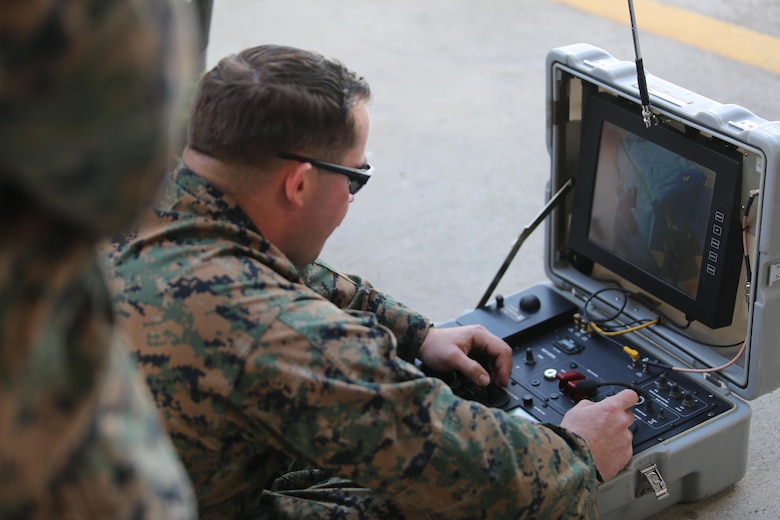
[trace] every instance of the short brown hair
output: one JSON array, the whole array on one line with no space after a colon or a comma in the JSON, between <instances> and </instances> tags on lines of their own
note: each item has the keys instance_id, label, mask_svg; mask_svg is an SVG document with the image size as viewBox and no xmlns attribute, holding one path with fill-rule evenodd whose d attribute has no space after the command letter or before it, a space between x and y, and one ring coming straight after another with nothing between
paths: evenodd
<instances>
[{"instance_id":1,"label":"short brown hair","mask_svg":"<svg viewBox=\"0 0 780 520\"><path fill-rule=\"evenodd\" d=\"M285 46L261 45L222 59L218 65L204 75L198 86L189 123L188 138L190 148L225 162L253 166L272 157L281 151L305 153L332 160L336 159L354 145L356 137L352 108L361 101L370 101L370 88L365 79L348 69L340 61L327 58L318 53Z\"/></svg>"}]
</instances>

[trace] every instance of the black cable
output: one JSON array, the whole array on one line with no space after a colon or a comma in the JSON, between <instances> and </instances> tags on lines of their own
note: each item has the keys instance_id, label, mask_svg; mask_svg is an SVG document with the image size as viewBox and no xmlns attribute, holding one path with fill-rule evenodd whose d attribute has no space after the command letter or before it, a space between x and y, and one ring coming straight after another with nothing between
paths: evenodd
<instances>
[{"instance_id":1,"label":"black cable","mask_svg":"<svg viewBox=\"0 0 780 520\"><path fill-rule=\"evenodd\" d=\"M575 385L575 390L580 393L587 396L595 396L598 388L606 386L618 386L627 388L633 390L644 399L648 410L652 410L653 406L652 397L650 393L634 384L614 381L608 382L598 382L594 380L585 379L578 381Z\"/></svg>"},{"instance_id":2,"label":"black cable","mask_svg":"<svg viewBox=\"0 0 780 520\"><path fill-rule=\"evenodd\" d=\"M666 323L680 331L687 329L691 326L693 320L687 320L686 325L680 325L673 320L645 298L641 298L641 294L618 285L617 287L609 287L603 288L591 294L585 301L583 307L583 317L587 323L594 323L604 328L604 324L617 318L624 310L628 301L625 297L618 311L607 317L599 320L593 319L589 316L587 309L598 295L610 291L616 291L639 300L643 300L643 304L662 318L662 322ZM732 348L742 345L742 340L733 344L718 344L705 342L681 332L676 332L685 338L699 343L704 346L714 348ZM641 320L635 320L623 326L628 327L637 324L652 321L651 319L643 319ZM609 337L617 346L622 346L622 343Z\"/></svg>"},{"instance_id":3,"label":"black cable","mask_svg":"<svg viewBox=\"0 0 780 520\"><path fill-rule=\"evenodd\" d=\"M749 216L750 211L755 198L759 192L756 190L750 192L743 214L743 227L742 231L743 235L743 254L745 265L747 284L752 280L752 270L750 266L750 261L745 236L744 236L747 232L747 219Z\"/></svg>"},{"instance_id":4,"label":"black cable","mask_svg":"<svg viewBox=\"0 0 780 520\"><path fill-rule=\"evenodd\" d=\"M618 318L623 312L628 302L627 296L634 294L634 292L619 286L617 287L607 287L596 291L589 296L585 301L583 307L583 316L587 323L605 324ZM588 307L599 295L609 291L614 291L622 293L624 296L623 301L619 309L610 316L597 320L590 318L588 311Z\"/></svg>"}]
</instances>

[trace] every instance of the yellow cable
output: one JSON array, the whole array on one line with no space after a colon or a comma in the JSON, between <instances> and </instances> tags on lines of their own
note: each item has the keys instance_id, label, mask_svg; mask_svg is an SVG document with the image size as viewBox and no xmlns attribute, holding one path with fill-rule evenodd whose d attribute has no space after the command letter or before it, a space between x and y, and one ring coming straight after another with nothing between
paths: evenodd
<instances>
[{"instance_id":1,"label":"yellow cable","mask_svg":"<svg viewBox=\"0 0 780 520\"><path fill-rule=\"evenodd\" d=\"M642 324L617 331L613 331L607 332L602 329L594 323L590 321L589 325L594 331L601 335L609 337L616 336L636 331L650 326L658 323L662 320L659 317L653 320Z\"/></svg>"}]
</instances>

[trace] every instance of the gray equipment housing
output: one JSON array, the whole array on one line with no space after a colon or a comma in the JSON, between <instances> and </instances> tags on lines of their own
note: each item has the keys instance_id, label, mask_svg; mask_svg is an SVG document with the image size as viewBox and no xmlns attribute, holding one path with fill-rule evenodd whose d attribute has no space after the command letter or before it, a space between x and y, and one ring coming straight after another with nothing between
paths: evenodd
<instances>
[{"instance_id":1,"label":"gray equipment housing","mask_svg":"<svg viewBox=\"0 0 780 520\"><path fill-rule=\"evenodd\" d=\"M657 122L697 141L716 141L740 158L736 200L743 204L752 196L746 231L738 246L740 263L744 252L749 268L731 265L737 297L727 298L726 320L721 316L714 329L694 319L683 332L664 323L625 334L621 340L659 362L683 369L708 369L721 367L737 356L744 338L746 347L736 363L711 373L676 373L698 396L720 411L701 416L695 424L660 435L635 449L635 455L619 475L599 488L598 503L600 519L644 519L678 502L694 502L714 494L739 481L746 473L751 407L745 402L780 387L780 349L774 346L780 336L780 192L779 179L780 123L767 121L739 106L722 104L648 74L646 78L652 110ZM561 364L560 358L588 374L641 366L641 359L632 364L613 360L594 360L595 344L587 347L591 333L568 325L572 336L562 341L563 349L543 347L532 361L523 363L521 351L534 349L534 334L526 333L542 321L538 306L562 308L567 304L581 309L588 300L601 315L618 315L626 326L659 317L659 311L679 324L690 320L688 314L631 281L594 261L591 269L584 269L572 258L570 239L572 222L585 218L577 201L584 106L592 92L642 113L635 62L618 60L605 51L584 43L552 49L546 59L547 148L552 162L547 199L558 198L545 223L545 268L549 281L485 304L494 283L477 308L444 325L479 323L510 342L516 352L509 404L496 405L514 414L549 423L554 415L545 415L560 399L557 390L552 401L533 392L549 383L532 372L537 361ZM589 298L614 282L648 296L641 299ZM560 191L572 179L574 188L562 197ZM658 381L645 385L657 395ZM537 300L529 306L527 295ZM702 258L701 269L710 269Z\"/></svg>"},{"instance_id":2,"label":"gray equipment housing","mask_svg":"<svg viewBox=\"0 0 780 520\"><path fill-rule=\"evenodd\" d=\"M701 368L722 366L736 351L710 348L705 343L729 343L735 338L747 337L747 348L740 361L720 372L708 375L701 383L735 402L733 409L634 456L625 471L599 489L598 503L600 519L644 519L678 502L693 502L717 493L743 478L746 471L750 416L749 405L729 393L750 400L779 387L780 349L775 347L780 334L780 303L780 225L780 197L778 153L780 149L780 122L769 122L736 105L721 104L647 73L651 106L657 115L682 124L687 129L716 137L735 146L744 155L740 201L746 200L751 189L761 192L749 220L750 231L749 256L752 267L752 280L745 280L744 269L739 286L745 297L737 296L732 325L715 331L694 323L700 342L672 333L655 333L650 337L636 331L633 340L671 363ZM576 174L572 166L578 162L578 137L575 129L581 116L583 87L592 87L635 103L637 113L641 111L635 63L618 60L603 50L585 43L553 49L547 54L547 146L551 161L551 186L558 186ZM553 286L569 296L591 294L604 287L596 276L586 276L568 263L561 251L565 246L571 207L570 203L554 212L546 227L545 269ZM638 305L627 311L633 319L652 318L654 313Z\"/></svg>"}]
</instances>

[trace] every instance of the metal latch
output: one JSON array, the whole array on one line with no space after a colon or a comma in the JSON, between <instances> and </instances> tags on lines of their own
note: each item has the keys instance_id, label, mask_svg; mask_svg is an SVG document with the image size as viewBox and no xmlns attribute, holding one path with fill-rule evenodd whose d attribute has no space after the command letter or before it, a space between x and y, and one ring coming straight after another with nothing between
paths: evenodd
<instances>
[{"instance_id":1,"label":"metal latch","mask_svg":"<svg viewBox=\"0 0 780 520\"><path fill-rule=\"evenodd\" d=\"M660 472L655 464L651 464L639 470L639 471L645 480L645 484L640 492L638 496L640 496L651 490L656 494L656 500L661 500L669 496L669 492L666 484Z\"/></svg>"}]
</instances>

